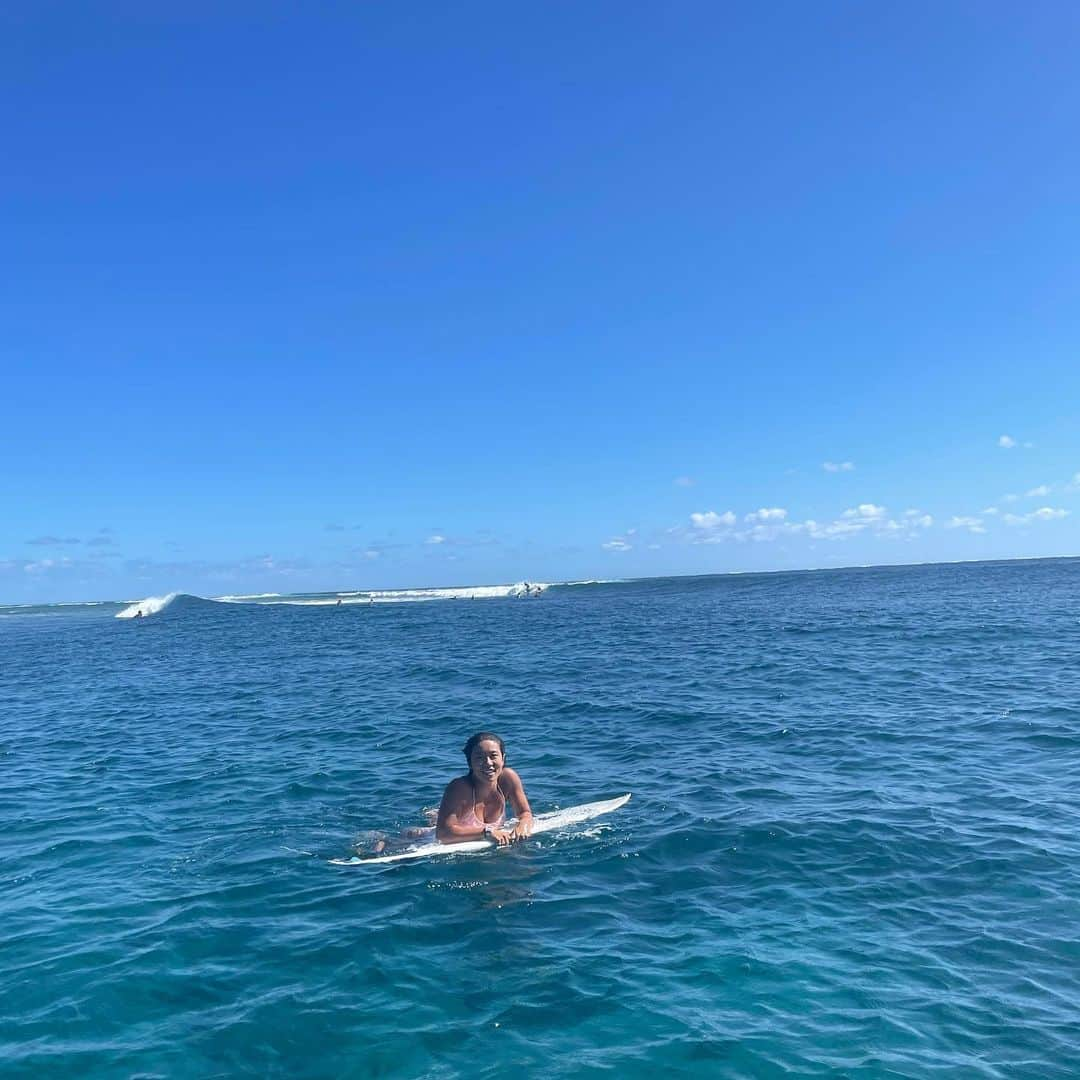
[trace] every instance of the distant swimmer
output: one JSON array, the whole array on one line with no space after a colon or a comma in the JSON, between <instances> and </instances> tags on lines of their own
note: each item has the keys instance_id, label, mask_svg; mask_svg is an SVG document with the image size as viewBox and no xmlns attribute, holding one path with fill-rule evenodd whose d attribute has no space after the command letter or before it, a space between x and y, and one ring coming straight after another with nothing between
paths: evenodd
<instances>
[{"instance_id":1,"label":"distant swimmer","mask_svg":"<svg viewBox=\"0 0 1080 1080\"><path fill-rule=\"evenodd\" d=\"M341 598L337 599L337 606L339 606L342 604L342 600L340 599Z\"/></svg>"}]
</instances>

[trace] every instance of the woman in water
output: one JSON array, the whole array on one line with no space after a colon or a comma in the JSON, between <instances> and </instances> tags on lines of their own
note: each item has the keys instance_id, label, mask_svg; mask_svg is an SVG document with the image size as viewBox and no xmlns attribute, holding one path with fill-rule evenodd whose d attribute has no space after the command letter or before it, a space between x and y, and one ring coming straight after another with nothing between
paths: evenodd
<instances>
[{"instance_id":1,"label":"woman in water","mask_svg":"<svg viewBox=\"0 0 1080 1080\"><path fill-rule=\"evenodd\" d=\"M437 817L436 836L441 843L450 844L489 837L501 846L529 837L532 827L532 813L518 773L505 765L505 747L502 738L489 732L479 732L470 737L463 750L469 767L468 773L451 781L444 793ZM512 828L505 827L507 801L511 806L517 819Z\"/></svg>"}]
</instances>

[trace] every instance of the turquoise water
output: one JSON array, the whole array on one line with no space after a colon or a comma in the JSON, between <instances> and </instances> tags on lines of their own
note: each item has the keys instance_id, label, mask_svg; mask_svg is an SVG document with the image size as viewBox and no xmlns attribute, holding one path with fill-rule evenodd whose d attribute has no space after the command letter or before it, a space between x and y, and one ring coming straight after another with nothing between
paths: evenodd
<instances>
[{"instance_id":1,"label":"turquoise water","mask_svg":"<svg viewBox=\"0 0 1080 1080\"><path fill-rule=\"evenodd\" d=\"M145 619L115 619L123 604L0 610L0 927L0 1072L5 1076L318 1077L599 1076L1076 1077L1080 1044L1080 560L1053 560L553 586L540 597L319 606L219 603L181 596ZM613 817L508 850L375 868L329 867L363 831L415 824L461 767L464 738L481 726L501 732L537 812L633 791L634 799Z\"/></svg>"}]
</instances>

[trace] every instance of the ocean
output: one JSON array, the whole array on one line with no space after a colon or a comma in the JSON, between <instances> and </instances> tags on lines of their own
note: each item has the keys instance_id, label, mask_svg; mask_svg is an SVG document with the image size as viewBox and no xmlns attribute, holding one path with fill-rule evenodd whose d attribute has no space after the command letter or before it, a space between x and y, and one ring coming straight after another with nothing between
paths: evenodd
<instances>
[{"instance_id":1,"label":"ocean","mask_svg":"<svg viewBox=\"0 0 1080 1080\"><path fill-rule=\"evenodd\" d=\"M206 599L180 595L131 603L0 608L0 1075L7 1077L638 1077L1063 1078L1080 1076L1080 560L1062 559L548 585L525 596L520 587ZM332 867L363 834L415 825L464 765L461 746L479 728L498 732L537 812L633 792L617 814L503 850L382 866Z\"/></svg>"}]
</instances>

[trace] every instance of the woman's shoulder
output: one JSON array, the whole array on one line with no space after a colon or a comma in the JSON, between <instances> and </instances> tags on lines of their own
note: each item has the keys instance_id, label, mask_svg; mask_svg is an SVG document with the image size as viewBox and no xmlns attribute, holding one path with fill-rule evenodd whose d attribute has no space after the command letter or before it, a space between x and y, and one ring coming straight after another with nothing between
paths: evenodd
<instances>
[{"instance_id":1,"label":"woman's shoulder","mask_svg":"<svg viewBox=\"0 0 1080 1080\"><path fill-rule=\"evenodd\" d=\"M445 790L445 795L450 796L463 795L472 791L472 786L468 775L456 777L450 781Z\"/></svg>"},{"instance_id":2,"label":"woman's shoulder","mask_svg":"<svg viewBox=\"0 0 1080 1080\"><path fill-rule=\"evenodd\" d=\"M505 784L512 786L515 785L520 786L521 782L519 775L515 770L507 766L503 768L499 780L500 788Z\"/></svg>"}]
</instances>

